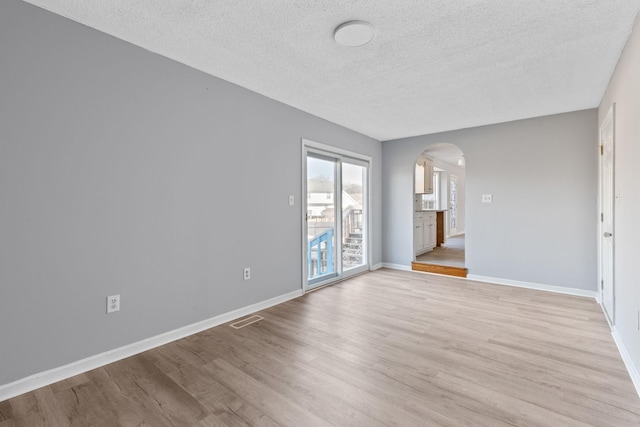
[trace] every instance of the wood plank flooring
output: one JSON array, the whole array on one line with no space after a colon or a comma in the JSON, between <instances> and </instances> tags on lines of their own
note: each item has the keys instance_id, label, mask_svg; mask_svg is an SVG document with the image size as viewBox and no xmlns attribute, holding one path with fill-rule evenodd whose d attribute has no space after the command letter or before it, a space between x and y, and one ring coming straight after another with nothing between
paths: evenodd
<instances>
[{"instance_id":1,"label":"wood plank flooring","mask_svg":"<svg viewBox=\"0 0 640 427\"><path fill-rule=\"evenodd\" d=\"M471 425L498 426L516 425L557 426L640 426L640 402L615 346L600 307L590 299L466 281L457 278L383 269L336 284L257 313L265 319L238 330L224 325L0 403L0 426L332 426L448 426Z\"/></svg>"}]
</instances>

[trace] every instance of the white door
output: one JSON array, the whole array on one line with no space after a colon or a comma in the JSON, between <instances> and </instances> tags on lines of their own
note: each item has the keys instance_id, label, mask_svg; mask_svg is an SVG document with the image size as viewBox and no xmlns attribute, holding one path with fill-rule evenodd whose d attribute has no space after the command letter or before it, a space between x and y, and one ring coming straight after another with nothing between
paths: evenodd
<instances>
[{"instance_id":1,"label":"white door","mask_svg":"<svg viewBox=\"0 0 640 427\"><path fill-rule=\"evenodd\" d=\"M450 175L449 198L449 236L454 236L458 234L458 178L454 175Z\"/></svg>"},{"instance_id":2,"label":"white door","mask_svg":"<svg viewBox=\"0 0 640 427\"><path fill-rule=\"evenodd\" d=\"M611 326L615 321L614 276L614 136L615 130L614 125L615 103L609 111L600 128L600 162L599 173L600 217L599 247L600 259L599 265L600 289L603 307Z\"/></svg>"}]
</instances>

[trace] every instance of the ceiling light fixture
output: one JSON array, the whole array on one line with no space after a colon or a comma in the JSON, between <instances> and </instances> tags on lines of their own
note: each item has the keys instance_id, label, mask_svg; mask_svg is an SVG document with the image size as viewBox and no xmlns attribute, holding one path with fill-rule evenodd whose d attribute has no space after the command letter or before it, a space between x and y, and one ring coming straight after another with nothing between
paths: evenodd
<instances>
[{"instance_id":1,"label":"ceiling light fixture","mask_svg":"<svg viewBox=\"0 0 640 427\"><path fill-rule=\"evenodd\" d=\"M373 39L374 35L374 31L373 27L370 23L363 21L348 21L338 26L334 32L334 38L337 43L346 46L353 47L357 47L365 45Z\"/></svg>"}]
</instances>

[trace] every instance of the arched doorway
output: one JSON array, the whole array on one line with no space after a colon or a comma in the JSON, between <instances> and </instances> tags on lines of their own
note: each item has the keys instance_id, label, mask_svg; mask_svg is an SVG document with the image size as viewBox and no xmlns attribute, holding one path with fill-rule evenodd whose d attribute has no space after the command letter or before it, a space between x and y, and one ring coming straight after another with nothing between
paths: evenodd
<instances>
[{"instance_id":1,"label":"arched doorway","mask_svg":"<svg viewBox=\"0 0 640 427\"><path fill-rule=\"evenodd\" d=\"M414 170L413 237L413 257L412 270L466 277L465 258L465 194L466 162L463 151L455 145L446 143L430 145L417 157Z\"/></svg>"}]
</instances>

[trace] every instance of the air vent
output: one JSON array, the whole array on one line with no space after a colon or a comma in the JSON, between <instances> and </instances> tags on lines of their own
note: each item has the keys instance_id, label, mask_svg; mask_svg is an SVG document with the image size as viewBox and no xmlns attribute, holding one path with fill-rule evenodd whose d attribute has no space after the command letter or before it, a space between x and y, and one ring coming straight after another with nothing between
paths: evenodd
<instances>
[{"instance_id":1,"label":"air vent","mask_svg":"<svg viewBox=\"0 0 640 427\"><path fill-rule=\"evenodd\" d=\"M251 316L246 318L230 324L231 327L235 329L240 329L264 319L263 317L257 315L253 315Z\"/></svg>"}]
</instances>

